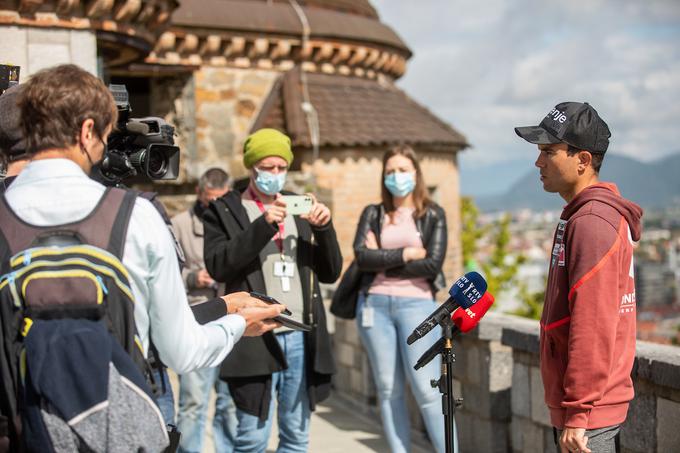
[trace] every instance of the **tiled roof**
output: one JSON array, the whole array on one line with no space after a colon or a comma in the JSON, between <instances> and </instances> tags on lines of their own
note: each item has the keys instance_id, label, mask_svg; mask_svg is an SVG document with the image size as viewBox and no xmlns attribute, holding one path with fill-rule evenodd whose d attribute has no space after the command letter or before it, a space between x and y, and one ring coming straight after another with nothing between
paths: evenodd
<instances>
[{"instance_id":1,"label":"tiled roof","mask_svg":"<svg viewBox=\"0 0 680 453\"><path fill-rule=\"evenodd\" d=\"M303 30L299 17L289 2L270 2L250 0L182 0L179 7L172 16L172 26L190 29L205 29L262 34L301 37ZM387 25L380 22L376 13L367 2L343 0L316 1L300 2L310 27L310 38L315 39L334 39L370 43L395 49L410 58L411 52L395 31Z\"/></svg>"},{"instance_id":2,"label":"tiled roof","mask_svg":"<svg viewBox=\"0 0 680 453\"><path fill-rule=\"evenodd\" d=\"M391 83L352 77L314 73L306 73L310 101L318 114L321 147L386 146L401 144L423 145L456 151L469 146L464 136L411 98ZM305 114L302 109L302 74L298 68L285 74L277 83L265 103L252 129L271 127L284 131L290 136L295 146L311 147L309 131Z\"/></svg>"}]
</instances>

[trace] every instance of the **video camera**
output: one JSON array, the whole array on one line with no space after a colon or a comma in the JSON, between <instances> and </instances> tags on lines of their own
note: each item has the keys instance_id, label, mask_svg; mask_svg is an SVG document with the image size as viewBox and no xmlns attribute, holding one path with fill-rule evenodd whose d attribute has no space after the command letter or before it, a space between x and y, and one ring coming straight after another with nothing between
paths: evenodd
<instances>
[{"instance_id":1,"label":"video camera","mask_svg":"<svg viewBox=\"0 0 680 453\"><path fill-rule=\"evenodd\" d=\"M174 128L160 117L130 118L131 109L127 90L125 85L110 84L109 87L118 108L118 121L116 127L109 137L107 144L107 150L100 167L100 172L105 184L118 185L123 179L141 174L153 180L170 180L175 179L179 176L180 148L174 145Z\"/></svg>"},{"instance_id":2,"label":"video camera","mask_svg":"<svg viewBox=\"0 0 680 453\"><path fill-rule=\"evenodd\" d=\"M0 65L0 96L9 88L19 83L20 70L20 66L6 65Z\"/></svg>"}]
</instances>

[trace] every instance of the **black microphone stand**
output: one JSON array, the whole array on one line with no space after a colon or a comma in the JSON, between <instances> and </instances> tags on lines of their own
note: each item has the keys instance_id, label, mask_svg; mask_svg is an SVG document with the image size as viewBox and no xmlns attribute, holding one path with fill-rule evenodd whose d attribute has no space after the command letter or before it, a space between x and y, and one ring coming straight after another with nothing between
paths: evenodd
<instances>
[{"instance_id":1,"label":"black microphone stand","mask_svg":"<svg viewBox=\"0 0 680 453\"><path fill-rule=\"evenodd\" d=\"M455 354L453 350L454 325L450 317L447 317L439 323L443 326L443 336L422 355L414 367L417 371L431 361L439 353L442 359L441 368L441 377L437 380L431 380L431 387L438 388L442 396L442 412L444 416L445 432L445 453L458 453L455 419L455 410L462 405L463 398L455 398L453 390L453 365L455 361Z\"/></svg>"}]
</instances>

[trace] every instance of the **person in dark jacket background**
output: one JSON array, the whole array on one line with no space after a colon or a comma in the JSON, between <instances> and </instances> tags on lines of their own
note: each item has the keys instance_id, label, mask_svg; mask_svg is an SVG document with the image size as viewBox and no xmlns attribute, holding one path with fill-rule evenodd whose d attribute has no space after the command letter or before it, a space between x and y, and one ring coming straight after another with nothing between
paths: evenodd
<instances>
[{"instance_id":1,"label":"person in dark jacket background","mask_svg":"<svg viewBox=\"0 0 680 453\"><path fill-rule=\"evenodd\" d=\"M315 200L310 214L299 216L288 215L281 195L287 171L293 159L290 139L275 129L261 129L249 136L244 145L244 164L251 172L250 183L243 193L233 190L210 204L204 216L204 254L207 270L215 280L225 284L226 292L253 291L269 295L287 306L293 313L293 318L312 326L312 331L307 333L281 328L254 341L241 341L221 367L220 377L227 381L237 409L238 425L234 452L264 452L267 446L273 415L272 397L276 396L278 404L279 452L302 452L307 450L310 413L317 403L329 396L331 377L335 369L319 282L332 283L340 276L342 259L329 208Z\"/></svg>"},{"instance_id":2,"label":"person in dark jacket background","mask_svg":"<svg viewBox=\"0 0 680 453\"><path fill-rule=\"evenodd\" d=\"M437 307L434 298L436 291L444 286L442 269L447 247L447 230L444 210L430 200L417 157L409 146L399 146L385 153L383 158L382 187L382 204L366 206L361 216L354 241L354 248L357 265L364 274L357 307L357 321L362 341L367 351L378 392L383 425L388 442L393 453L410 452L410 428L405 396L405 381L407 377L421 412L430 438L437 452L444 452L445 438L439 391L431 387L430 380L438 378L440 373L440 360L436 359L417 372L412 368L420 356L438 339L440 329L435 329L422 340L410 346L405 343L409 333Z\"/></svg>"}]
</instances>

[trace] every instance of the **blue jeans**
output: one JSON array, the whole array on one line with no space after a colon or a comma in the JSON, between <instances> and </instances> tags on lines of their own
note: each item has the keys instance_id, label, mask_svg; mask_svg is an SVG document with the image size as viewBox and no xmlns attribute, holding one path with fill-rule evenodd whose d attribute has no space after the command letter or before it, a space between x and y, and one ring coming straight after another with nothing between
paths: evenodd
<instances>
[{"instance_id":1,"label":"blue jeans","mask_svg":"<svg viewBox=\"0 0 680 453\"><path fill-rule=\"evenodd\" d=\"M211 390L214 386L217 394L213 422L213 436L216 453L231 452L233 448L233 441L235 437L237 424L235 406L229 392L228 385L219 379L219 367L200 369L180 376L178 428L182 435L178 452L184 453L200 453L203 447L205 426Z\"/></svg>"},{"instance_id":2,"label":"blue jeans","mask_svg":"<svg viewBox=\"0 0 680 453\"><path fill-rule=\"evenodd\" d=\"M291 331L275 335L288 361L288 369L272 374L272 399L276 398L278 405L278 412L277 417L279 432L279 443L276 453L307 452L310 415L309 402L306 387L304 339L304 332L297 331ZM260 453L265 452L268 442L274 413L274 401L271 401L267 421L261 421L258 417L237 409L238 425L237 437L235 443L234 453Z\"/></svg>"},{"instance_id":3,"label":"blue jeans","mask_svg":"<svg viewBox=\"0 0 680 453\"><path fill-rule=\"evenodd\" d=\"M164 367L160 369L153 367L153 377L159 391L163 393L156 397L156 402L158 406L166 424L175 424L175 419L174 396L173 392L167 371L167 368Z\"/></svg>"},{"instance_id":4,"label":"blue jeans","mask_svg":"<svg viewBox=\"0 0 680 453\"><path fill-rule=\"evenodd\" d=\"M367 352L378 394L381 416L386 437L393 453L405 453L410 451L410 425L405 396L405 381L407 377L419 408L432 444L437 452L445 452L445 441L444 418L441 405L441 396L438 390L431 387L430 380L439 378L441 374L441 361L438 357L416 372L413 367L422 354L441 337L440 329L436 328L412 345L408 346L406 340L408 336L437 306L433 300L368 294L368 296L360 295L357 307L357 321L360 335ZM365 308L373 309L373 326L363 327Z\"/></svg>"}]
</instances>

